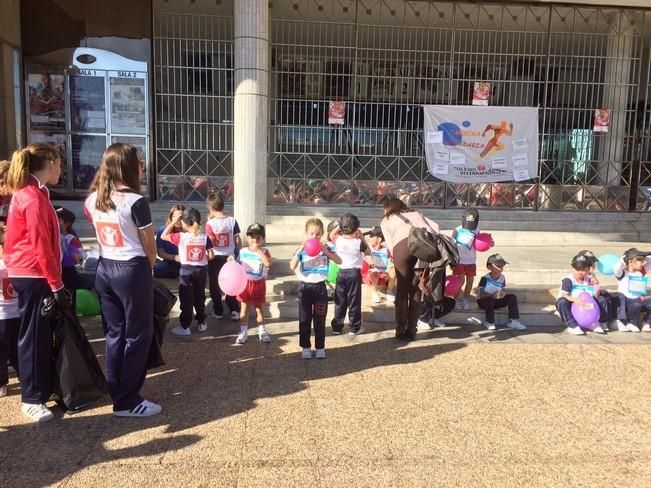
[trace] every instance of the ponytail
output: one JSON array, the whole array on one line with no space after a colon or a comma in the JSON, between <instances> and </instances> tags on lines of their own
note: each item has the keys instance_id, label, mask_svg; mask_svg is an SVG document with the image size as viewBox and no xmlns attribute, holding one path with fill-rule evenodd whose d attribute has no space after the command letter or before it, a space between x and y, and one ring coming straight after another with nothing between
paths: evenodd
<instances>
[{"instance_id":1,"label":"ponytail","mask_svg":"<svg viewBox=\"0 0 651 488\"><path fill-rule=\"evenodd\" d=\"M201 227L200 223L196 222L193 223L193 224L189 226L189 230L195 237L200 234L201 231Z\"/></svg>"},{"instance_id":2,"label":"ponytail","mask_svg":"<svg viewBox=\"0 0 651 488\"><path fill-rule=\"evenodd\" d=\"M7 175L6 180L7 185L13 194L27 185L30 174L42 170L49 162L53 162L61 158L59 151L55 146L48 144L40 143L38 144L31 144L23 149L16 150L13 154Z\"/></svg>"},{"instance_id":3,"label":"ponytail","mask_svg":"<svg viewBox=\"0 0 651 488\"><path fill-rule=\"evenodd\" d=\"M201 230L201 216L199 212L195 208L189 207L185 209L181 218L182 222L188 227L190 232L195 236L199 234Z\"/></svg>"}]
</instances>

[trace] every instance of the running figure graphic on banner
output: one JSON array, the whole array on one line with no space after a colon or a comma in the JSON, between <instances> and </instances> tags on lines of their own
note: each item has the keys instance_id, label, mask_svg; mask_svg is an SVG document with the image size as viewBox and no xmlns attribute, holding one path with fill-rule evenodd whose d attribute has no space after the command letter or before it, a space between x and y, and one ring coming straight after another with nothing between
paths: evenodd
<instances>
[{"instance_id":1,"label":"running figure graphic on banner","mask_svg":"<svg viewBox=\"0 0 651 488\"><path fill-rule=\"evenodd\" d=\"M513 132L513 124L509 123L509 127L507 130L507 121L502 120L499 125L495 125L491 124L487 125L482 134L483 138L489 130L493 130L493 135L486 144L483 150L480 154L480 158L483 158L487 155L494 149L501 152L504 148L504 144L498 141L503 135L511 136Z\"/></svg>"}]
</instances>

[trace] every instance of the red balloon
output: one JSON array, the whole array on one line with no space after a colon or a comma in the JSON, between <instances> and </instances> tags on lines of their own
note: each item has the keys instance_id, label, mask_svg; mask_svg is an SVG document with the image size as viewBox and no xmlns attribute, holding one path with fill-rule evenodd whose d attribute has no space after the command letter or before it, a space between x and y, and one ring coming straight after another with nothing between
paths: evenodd
<instances>
[{"instance_id":1,"label":"red balloon","mask_svg":"<svg viewBox=\"0 0 651 488\"><path fill-rule=\"evenodd\" d=\"M445 286L445 295L450 297L454 297L460 292L461 288L461 281L459 277L455 275L451 275L446 277Z\"/></svg>"},{"instance_id":2,"label":"red balloon","mask_svg":"<svg viewBox=\"0 0 651 488\"><path fill-rule=\"evenodd\" d=\"M368 274L370 267L368 263L364 260L362 263L361 271L361 275L364 276Z\"/></svg>"},{"instance_id":3,"label":"red balloon","mask_svg":"<svg viewBox=\"0 0 651 488\"><path fill-rule=\"evenodd\" d=\"M304 246L304 250L307 256L312 257L317 256L321 252L322 246L320 241L315 238L307 240Z\"/></svg>"},{"instance_id":4,"label":"red balloon","mask_svg":"<svg viewBox=\"0 0 651 488\"><path fill-rule=\"evenodd\" d=\"M218 276L218 282L221 289L227 296L236 296L242 293L246 288L248 281L247 275L243 267L237 261L228 261L223 266Z\"/></svg>"},{"instance_id":5,"label":"red balloon","mask_svg":"<svg viewBox=\"0 0 651 488\"><path fill-rule=\"evenodd\" d=\"M475 236L474 243L474 247L477 251L482 252L489 250L491 247L492 238L491 234L485 233L480 233Z\"/></svg>"}]
</instances>

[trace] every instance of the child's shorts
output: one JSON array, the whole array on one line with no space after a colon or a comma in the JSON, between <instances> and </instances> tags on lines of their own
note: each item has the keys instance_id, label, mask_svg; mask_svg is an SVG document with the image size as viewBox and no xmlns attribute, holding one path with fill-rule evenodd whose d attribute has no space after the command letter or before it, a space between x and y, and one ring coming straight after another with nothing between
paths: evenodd
<instances>
[{"instance_id":1,"label":"child's shorts","mask_svg":"<svg viewBox=\"0 0 651 488\"><path fill-rule=\"evenodd\" d=\"M265 278L260 280L248 280L245 290L236 297L238 301L250 304L256 306L260 306L266 303L266 282Z\"/></svg>"},{"instance_id":2,"label":"child's shorts","mask_svg":"<svg viewBox=\"0 0 651 488\"><path fill-rule=\"evenodd\" d=\"M387 286L389 281L389 277L387 272L383 271L375 271L370 270L370 271L362 275L362 282L367 285L371 286L370 276L372 272L378 276L378 286Z\"/></svg>"},{"instance_id":3,"label":"child's shorts","mask_svg":"<svg viewBox=\"0 0 651 488\"><path fill-rule=\"evenodd\" d=\"M476 264L457 264L453 269L453 275L461 275L469 277L473 277L476 276Z\"/></svg>"}]
</instances>

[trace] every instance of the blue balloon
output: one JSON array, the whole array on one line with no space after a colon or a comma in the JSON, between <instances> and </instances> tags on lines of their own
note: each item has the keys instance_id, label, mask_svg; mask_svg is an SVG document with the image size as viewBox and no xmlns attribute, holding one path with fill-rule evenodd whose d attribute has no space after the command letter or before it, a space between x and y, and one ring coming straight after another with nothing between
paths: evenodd
<instances>
[{"instance_id":1,"label":"blue balloon","mask_svg":"<svg viewBox=\"0 0 651 488\"><path fill-rule=\"evenodd\" d=\"M614 275L614 267L619 261L621 258L613 254L606 254L599 257L597 263L597 267L598 271L604 275Z\"/></svg>"}]
</instances>

